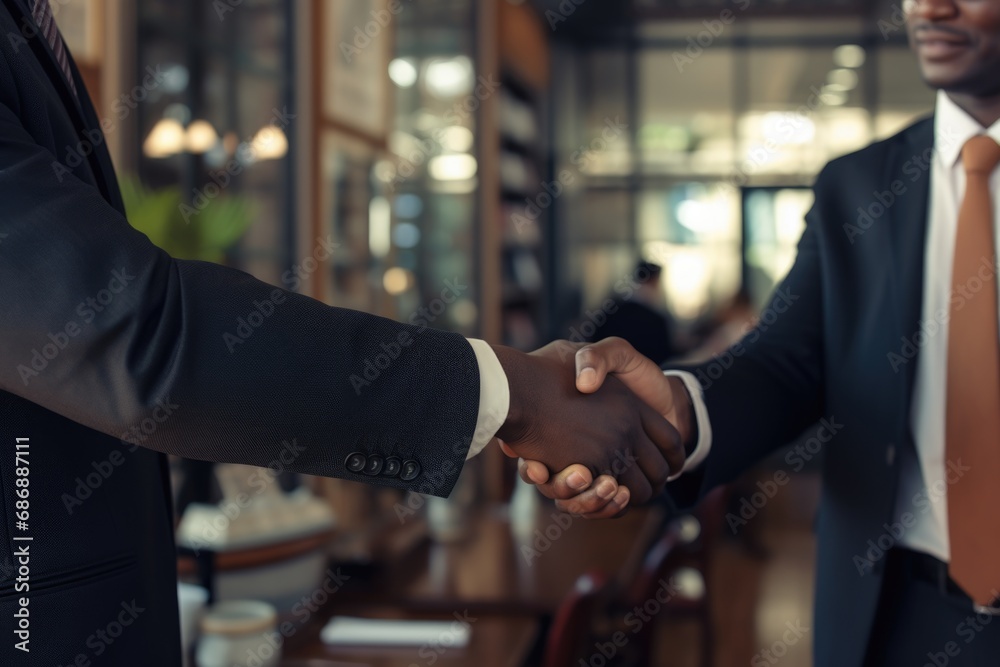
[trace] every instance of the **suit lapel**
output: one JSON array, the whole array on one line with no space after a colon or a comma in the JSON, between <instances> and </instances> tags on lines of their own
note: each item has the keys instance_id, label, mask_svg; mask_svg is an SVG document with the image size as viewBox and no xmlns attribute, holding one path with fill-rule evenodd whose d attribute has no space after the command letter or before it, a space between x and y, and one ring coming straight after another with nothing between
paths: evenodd
<instances>
[{"instance_id":1,"label":"suit lapel","mask_svg":"<svg viewBox=\"0 0 1000 667\"><path fill-rule=\"evenodd\" d=\"M926 243L934 141L934 122L932 118L918 122L902 135L892 148L887 165L888 172L881 187L888 189L897 181L905 184L906 190L890 209L888 244L893 269L891 273L896 306L896 341L905 336L909 341L919 330L922 312ZM903 409L900 413L905 425L909 423L915 376L916 363L903 364L901 373Z\"/></svg>"},{"instance_id":2,"label":"suit lapel","mask_svg":"<svg viewBox=\"0 0 1000 667\"><path fill-rule=\"evenodd\" d=\"M88 158L97 183L108 202L124 213L124 206L118 186L114 168L109 155L101 121L98 117L89 97L84 83L74 60L67 50L69 64L77 90L81 92L78 101L80 110L85 127L89 128L90 134L99 133L100 141L96 142Z\"/></svg>"},{"instance_id":3,"label":"suit lapel","mask_svg":"<svg viewBox=\"0 0 1000 667\"><path fill-rule=\"evenodd\" d=\"M107 201L120 210L124 210L113 168L102 137L101 142L90 142L86 130L102 132L101 125L90 102L85 85L80 76L74 60L67 48L66 52L75 86L80 96L74 93L46 39L36 28L30 5L30 0L4 0L18 27L30 26L32 31L24 31L24 36L58 93L79 137L86 142L97 143L89 153L87 159L98 186Z\"/></svg>"}]
</instances>

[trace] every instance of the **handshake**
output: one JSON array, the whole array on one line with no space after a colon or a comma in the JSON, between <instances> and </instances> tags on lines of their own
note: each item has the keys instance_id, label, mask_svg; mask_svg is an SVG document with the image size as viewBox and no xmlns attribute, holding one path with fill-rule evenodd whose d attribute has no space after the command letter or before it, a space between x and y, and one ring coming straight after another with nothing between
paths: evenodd
<instances>
[{"instance_id":1,"label":"handshake","mask_svg":"<svg viewBox=\"0 0 1000 667\"><path fill-rule=\"evenodd\" d=\"M502 347L494 348L509 382L511 400L507 419L496 435L506 455L521 458L519 472L524 481L536 485L564 511L589 518L606 518L620 515L630 502L641 505L662 492L668 480L682 473L686 459L697 441L697 424L688 392L679 378L667 376L653 363L620 338L610 338L592 345L558 341L527 355Z\"/></svg>"}]
</instances>

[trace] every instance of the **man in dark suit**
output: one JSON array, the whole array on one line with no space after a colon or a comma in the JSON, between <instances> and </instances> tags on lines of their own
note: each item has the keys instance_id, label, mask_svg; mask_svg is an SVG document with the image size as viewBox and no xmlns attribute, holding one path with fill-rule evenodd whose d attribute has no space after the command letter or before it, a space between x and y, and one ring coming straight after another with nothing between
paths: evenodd
<instances>
[{"instance_id":1,"label":"man in dark suit","mask_svg":"<svg viewBox=\"0 0 1000 667\"><path fill-rule=\"evenodd\" d=\"M640 261L633 274L634 285L616 285L614 294L605 303L606 319L597 326L594 335L586 340L595 342L614 337L623 338L639 352L658 364L663 364L677 354L673 342L674 328L672 319L663 306L663 296L661 290L662 266L646 261Z\"/></svg>"},{"instance_id":2,"label":"man in dark suit","mask_svg":"<svg viewBox=\"0 0 1000 667\"><path fill-rule=\"evenodd\" d=\"M688 505L715 486L728 483L759 460L809 429L824 456L822 500L817 523L818 553L814 648L817 667L976 666L999 663L1000 655L1000 351L997 278L997 232L1000 211L1000 0L924 0L908 3L908 28L925 81L939 92L935 115L859 152L831 162L820 174L796 261L780 290L795 297L791 305L775 300L765 312L767 327L754 330L720 360L663 373L620 341L608 340L578 352L579 389L590 392L610 369L674 423L685 437L690 472L670 495ZM550 479L543 465L523 463L521 472L569 511L595 517L616 515L624 505L565 488L567 475L588 473L572 467Z\"/></svg>"},{"instance_id":3,"label":"man in dark suit","mask_svg":"<svg viewBox=\"0 0 1000 667\"><path fill-rule=\"evenodd\" d=\"M180 665L175 558L165 452L191 458L266 466L281 461L285 469L446 496L468 458L498 435L519 452L561 469L581 456L593 472L609 470L641 496L661 490L671 466L684 465L679 437L667 421L615 380L598 398L582 395L574 387L573 359L552 346L530 355L323 304L265 284L241 272L213 264L173 260L128 225L94 109L56 27L48 0L0 0L0 453L0 613L8 630L0 650L0 664L79 665ZM373 359L381 375L363 386L352 382ZM242 334L238 323L251 322L253 331ZM234 335L244 343L227 348Z\"/></svg>"}]
</instances>

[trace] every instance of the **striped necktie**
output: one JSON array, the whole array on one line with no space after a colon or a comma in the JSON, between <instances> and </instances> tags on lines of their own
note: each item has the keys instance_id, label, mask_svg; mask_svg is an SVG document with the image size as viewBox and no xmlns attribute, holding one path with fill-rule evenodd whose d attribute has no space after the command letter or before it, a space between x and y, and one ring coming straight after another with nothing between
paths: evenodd
<instances>
[{"instance_id":1,"label":"striped necktie","mask_svg":"<svg viewBox=\"0 0 1000 667\"><path fill-rule=\"evenodd\" d=\"M66 48L54 18L49 0L33 0L32 13L40 32L45 36L56 59L65 76L66 80L76 97L77 92L70 67Z\"/></svg>"}]
</instances>

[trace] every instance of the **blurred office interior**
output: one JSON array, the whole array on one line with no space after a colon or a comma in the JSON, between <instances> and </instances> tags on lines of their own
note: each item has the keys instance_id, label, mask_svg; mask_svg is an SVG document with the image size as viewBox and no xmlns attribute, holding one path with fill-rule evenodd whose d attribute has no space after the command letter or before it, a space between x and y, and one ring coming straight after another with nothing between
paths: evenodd
<instances>
[{"instance_id":1,"label":"blurred office interior","mask_svg":"<svg viewBox=\"0 0 1000 667\"><path fill-rule=\"evenodd\" d=\"M673 359L722 353L752 322L793 260L816 174L828 160L890 135L933 108L933 93L922 84L907 45L898 1L833 0L53 0L57 19L98 108L134 225L176 256L222 262L322 301L531 350L557 338L589 338L609 316L608 300L628 301L643 282L643 266L660 266L659 280L645 304L668 321ZM663 506L635 510L619 521L598 524L557 515L547 502L515 483L515 467L495 447L469 464L449 501L263 470L175 461L181 578L210 588L213 601L251 598L270 602L282 617L337 567L347 579L281 647L283 665L369 664L374 665L734 665L775 655L793 665L810 665L808 630L789 643L787 628L811 626L812 525L822 451L792 468L782 453L690 515L673 515ZM445 619L468 613L470 636L433 649L325 646L318 630L332 616L410 620ZM677 588L636 632L628 611L656 597L660 580ZM627 645L606 644L618 629ZM226 515L238 496L249 501Z\"/></svg>"}]
</instances>

